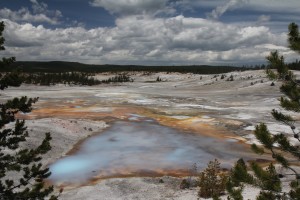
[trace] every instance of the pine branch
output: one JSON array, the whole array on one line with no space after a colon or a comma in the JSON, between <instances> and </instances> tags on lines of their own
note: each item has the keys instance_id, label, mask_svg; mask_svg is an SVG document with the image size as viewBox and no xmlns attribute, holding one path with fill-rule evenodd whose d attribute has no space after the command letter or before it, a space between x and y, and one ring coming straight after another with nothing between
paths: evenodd
<instances>
[{"instance_id":1,"label":"pine branch","mask_svg":"<svg viewBox=\"0 0 300 200\"><path fill-rule=\"evenodd\" d=\"M45 138L37 148L25 149L20 148L20 143L25 142L28 135L27 128L24 121L19 120L15 120L15 116L18 112L22 112L26 113L32 111L32 104L36 102L39 98L29 98L25 97L15 98L4 103L0 104L0 180L0 199L30 199L34 200L39 199L43 199L51 194L53 190L53 186L44 188L43 180L51 175L48 168L43 169L41 163L36 163L41 160L41 155L45 154L51 149L50 142L51 138L50 133L46 133ZM10 86L19 87L24 80L23 76L19 70L15 70L10 73L0 74L0 89L2 90ZM0 68L6 68L15 61L15 57L9 58L2 58L0 62ZM21 178L16 181L8 179L3 182L2 180L6 177L8 171L15 171ZM4 22L0 22L0 51L5 49L3 45L5 40L3 37L3 33L5 26ZM14 129L1 129L7 124L15 121L15 126ZM57 199L61 192L56 196L53 195L49 198L52 200Z\"/></svg>"},{"instance_id":2,"label":"pine branch","mask_svg":"<svg viewBox=\"0 0 300 200\"><path fill-rule=\"evenodd\" d=\"M291 127L293 126L294 128L294 122L295 122L291 116L282 114L283 113L276 111L278 110L273 109L271 115L272 113L272 115L276 120L281 122Z\"/></svg>"}]
</instances>

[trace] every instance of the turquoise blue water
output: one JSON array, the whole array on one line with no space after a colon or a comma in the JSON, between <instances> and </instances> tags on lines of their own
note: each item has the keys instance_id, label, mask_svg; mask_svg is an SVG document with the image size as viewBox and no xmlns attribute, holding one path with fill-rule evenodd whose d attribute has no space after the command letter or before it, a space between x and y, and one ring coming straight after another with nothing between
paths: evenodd
<instances>
[{"instance_id":1,"label":"turquoise blue water","mask_svg":"<svg viewBox=\"0 0 300 200\"><path fill-rule=\"evenodd\" d=\"M244 148L236 142L223 141L213 138L207 137L197 134L185 133L175 129L163 126L151 120L143 120L139 122L135 121L120 121L116 122L109 128L103 132L86 140L81 146L79 151L75 155L67 156L59 160L50 166L51 175L50 180L59 183L83 183L96 176L101 177L114 176L139 173L143 172L177 170L186 170L190 168L196 163L199 169L204 168L210 160L217 158L225 165L239 158Z\"/></svg>"}]
</instances>

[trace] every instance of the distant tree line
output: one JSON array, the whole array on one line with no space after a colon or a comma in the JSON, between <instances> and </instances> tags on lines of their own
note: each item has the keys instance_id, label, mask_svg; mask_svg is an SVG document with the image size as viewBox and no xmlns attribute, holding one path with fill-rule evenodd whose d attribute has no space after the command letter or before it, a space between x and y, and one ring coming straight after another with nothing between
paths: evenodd
<instances>
[{"instance_id":1,"label":"distant tree line","mask_svg":"<svg viewBox=\"0 0 300 200\"><path fill-rule=\"evenodd\" d=\"M23 72L32 73L42 72L45 73L58 73L75 71L79 72L92 73L115 72L154 72L152 73L161 72L175 72L184 73L207 74L217 74L226 73L234 71L256 70L260 69L264 69L266 67L263 65L249 65L241 67L229 66L220 66L200 65L178 66L150 66L128 65L91 65L73 62L52 61L54 62L17 62L13 65L16 67L21 67Z\"/></svg>"},{"instance_id":2,"label":"distant tree line","mask_svg":"<svg viewBox=\"0 0 300 200\"><path fill-rule=\"evenodd\" d=\"M300 60L297 59L295 62L287 63L284 64L288 69L293 70L300 70ZM277 68L271 65L267 65L266 69L275 69Z\"/></svg>"},{"instance_id":3,"label":"distant tree line","mask_svg":"<svg viewBox=\"0 0 300 200\"><path fill-rule=\"evenodd\" d=\"M101 83L100 81L92 77L87 73L73 72L67 73L69 72L64 72L66 73L38 73L28 74L25 79L25 83L30 84L47 85L45 86L53 85L61 83L61 84L88 85L96 85Z\"/></svg>"},{"instance_id":4,"label":"distant tree line","mask_svg":"<svg viewBox=\"0 0 300 200\"><path fill-rule=\"evenodd\" d=\"M291 70L300 70L300 61L298 60L295 61L295 62L287 64L287 67Z\"/></svg>"},{"instance_id":5,"label":"distant tree line","mask_svg":"<svg viewBox=\"0 0 300 200\"><path fill-rule=\"evenodd\" d=\"M106 80L101 81L92 77L94 75L90 73L78 72L64 72L62 73L33 73L25 74L24 81L28 84L32 84L43 85L48 86L58 84L79 85L86 85L90 86L94 85L98 85L102 83L106 83L127 82L133 82L132 78L126 74L120 74Z\"/></svg>"},{"instance_id":6,"label":"distant tree line","mask_svg":"<svg viewBox=\"0 0 300 200\"><path fill-rule=\"evenodd\" d=\"M132 82L134 81L131 77L126 74L122 74L115 76L111 78L106 79L108 80L103 80L100 82L105 83L111 83L122 82L120 83L125 82Z\"/></svg>"}]
</instances>

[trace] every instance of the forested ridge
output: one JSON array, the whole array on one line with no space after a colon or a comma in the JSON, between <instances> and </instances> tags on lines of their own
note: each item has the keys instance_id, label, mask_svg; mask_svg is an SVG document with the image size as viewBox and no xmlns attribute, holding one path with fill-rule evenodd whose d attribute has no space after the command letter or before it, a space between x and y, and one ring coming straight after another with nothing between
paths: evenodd
<instances>
[{"instance_id":1,"label":"forested ridge","mask_svg":"<svg viewBox=\"0 0 300 200\"><path fill-rule=\"evenodd\" d=\"M234 71L239 70L260 69L264 67L264 65L248 66L241 67L231 66L216 66L204 65L168 66L152 66L130 65L96 65L86 64L75 62L54 61L48 62L19 61L14 63L12 66L21 68L23 72L31 73L34 72L57 73L62 72L87 72L91 73L112 72L137 71L160 72L174 72L187 73L208 74L212 74L225 73ZM9 70L7 69L1 69L4 70Z\"/></svg>"}]
</instances>

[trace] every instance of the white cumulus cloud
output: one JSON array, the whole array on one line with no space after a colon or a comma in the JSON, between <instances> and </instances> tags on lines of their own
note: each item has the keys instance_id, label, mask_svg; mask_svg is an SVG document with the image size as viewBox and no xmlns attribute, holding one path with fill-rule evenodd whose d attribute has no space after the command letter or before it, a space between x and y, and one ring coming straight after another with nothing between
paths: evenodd
<instances>
[{"instance_id":1,"label":"white cumulus cloud","mask_svg":"<svg viewBox=\"0 0 300 200\"><path fill-rule=\"evenodd\" d=\"M284 11L285 13L296 12L299 10L299 0L287 0L283 1L277 0L250 0L246 1L242 0L192 0L176 0L177 4L179 4L191 7L197 7L215 9L219 8L218 9L221 14L224 9L226 10L226 9L230 8L236 8L242 6L246 9L259 11L270 12L278 11L280 12ZM244 3L246 2L247 4Z\"/></svg>"},{"instance_id":2,"label":"white cumulus cloud","mask_svg":"<svg viewBox=\"0 0 300 200\"><path fill-rule=\"evenodd\" d=\"M246 4L249 0L229 0L229 1L222 5L217 6L212 12L207 14L208 17L213 19L217 19L221 16L226 12L229 10L235 9L242 6Z\"/></svg>"},{"instance_id":3,"label":"white cumulus cloud","mask_svg":"<svg viewBox=\"0 0 300 200\"><path fill-rule=\"evenodd\" d=\"M42 2L38 2L37 0L29 0L32 4L32 11L28 10L30 9L24 7L18 10L14 11L10 9L6 8L4 8L0 9L0 17L4 19L7 19L18 22L22 22L41 23L48 23L54 25L61 23L59 21L62 16L62 13L58 10L48 10L48 5Z\"/></svg>"},{"instance_id":4,"label":"white cumulus cloud","mask_svg":"<svg viewBox=\"0 0 300 200\"><path fill-rule=\"evenodd\" d=\"M290 59L295 58L295 55L287 48L286 35L281 33L276 34L271 32L270 29L264 26L251 26L241 27L237 25L231 25L201 18L188 18L181 15L176 17L164 18L155 18L148 16L130 16L118 18L115 27L103 27L88 29L77 27L50 29L40 26L35 26L29 23L25 24L21 24L7 20L5 34L7 50L1 53L16 56L18 60L58 60L77 61L87 63L91 63L138 64L165 64L169 65L178 64L235 64L253 62L264 62L267 54L272 50L278 49Z\"/></svg>"},{"instance_id":5,"label":"white cumulus cloud","mask_svg":"<svg viewBox=\"0 0 300 200\"><path fill-rule=\"evenodd\" d=\"M120 0L116 1L108 0L93 0L89 3L93 6L98 7L102 7L107 10L111 13L113 14L126 15L131 15L150 14L158 14L164 12L174 12L175 10L167 6L168 0Z\"/></svg>"}]
</instances>

